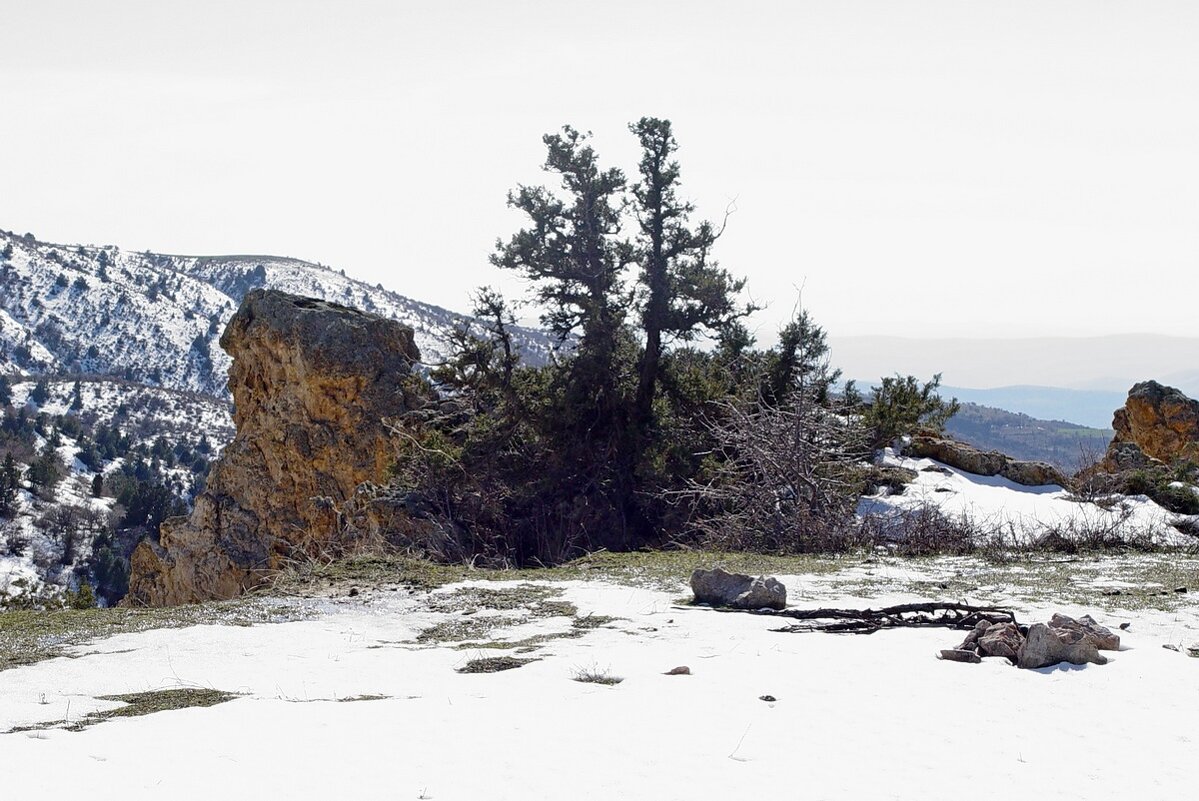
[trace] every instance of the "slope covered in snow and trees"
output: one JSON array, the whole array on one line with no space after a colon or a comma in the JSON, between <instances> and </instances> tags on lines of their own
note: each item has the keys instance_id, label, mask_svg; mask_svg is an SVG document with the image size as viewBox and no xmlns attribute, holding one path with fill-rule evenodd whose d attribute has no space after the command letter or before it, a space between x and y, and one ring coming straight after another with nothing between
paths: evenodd
<instances>
[{"instance_id":1,"label":"slope covered in snow and trees","mask_svg":"<svg viewBox=\"0 0 1199 801\"><path fill-rule=\"evenodd\" d=\"M185 511L206 477L210 461L233 436L226 380L231 358L218 346L221 334L247 290L266 286L360 308L410 325L426 366L444 360L456 331L478 329L477 320L349 278L343 272L295 259L262 256L191 257L128 251L114 246L52 244L0 229L0 598L24 598L24 603L54 603L91 580L101 597L119 598L125 591L128 551L167 515ZM542 332L513 326L513 341L525 360L537 365L550 359L554 341Z\"/></svg>"},{"instance_id":2,"label":"slope covered in snow and trees","mask_svg":"<svg viewBox=\"0 0 1199 801\"><path fill-rule=\"evenodd\" d=\"M192 257L127 251L113 246L63 245L41 242L31 235L0 231L0 373L106 375L159 387L224 396L229 359L218 345L219 336L247 290L266 287L341 303L395 319L412 327L425 364L435 364L447 357L447 344L458 327L478 325L471 318L352 279L330 268L294 259L263 256ZM515 327L513 337L525 361L538 365L549 359L553 341L541 332Z\"/></svg>"}]
</instances>

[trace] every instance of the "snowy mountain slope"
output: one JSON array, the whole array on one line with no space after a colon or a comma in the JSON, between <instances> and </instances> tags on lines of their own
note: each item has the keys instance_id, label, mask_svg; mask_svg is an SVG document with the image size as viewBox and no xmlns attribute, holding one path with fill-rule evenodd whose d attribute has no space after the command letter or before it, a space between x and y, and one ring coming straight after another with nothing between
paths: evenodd
<instances>
[{"instance_id":1,"label":"snowy mountain slope","mask_svg":"<svg viewBox=\"0 0 1199 801\"><path fill-rule=\"evenodd\" d=\"M96 547L107 547L122 559L158 516L183 507L206 473L209 461L234 435L228 403L208 396L103 379L11 379L11 407L0 411L0 454L15 456L17 472L22 478L11 514L0 514L0 606L19 596L48 601L89 572L103 591L102 568L93 558ZM54 480L33 479L30 468L51 452L57 455Z\"/></svg>"},{"instance_id":2,"label":"snowy mountain slope","mask_svg":"<svg viewBox=\"0 0 1199 801\"><path fill-rule=\"evenodd\" d=\"M108 375L168 388L224 396L229 359L218 346L219 336L247 289L265 286L342 303L391 317L411 326L426 364L443 360L450 334L460 326L473 324L469 317L360 282L328 268L294 259L262 256L198 257L130 252L111 246L62 246L0 231L0 372L46 374L77 373ZM528 329L518 329L518 343L530 363L545 363L553 344L545 334Z\"/></svg>"},{"instance_id":3,"label":"snowy mountain slope","mask_svg":"<svg viewBox=\"0 0 1199 801\"><path fill-rule=\"evenodd\" d=\"M169 441L209 439L216 451L233 438L234 430L230 404L206 395L147 386L125 381L86 377L78 379L66 378L44 380L49 396L44 403L29 407L50 415L70 414L76 380L80 383L83 408L76 413L92 425L118 425L137 440L145 440L164 435ZM29 397L38 382L30 377L22 380L12 380L13 406L17 408L30 404Z\"/></svg>"}]
</instances>

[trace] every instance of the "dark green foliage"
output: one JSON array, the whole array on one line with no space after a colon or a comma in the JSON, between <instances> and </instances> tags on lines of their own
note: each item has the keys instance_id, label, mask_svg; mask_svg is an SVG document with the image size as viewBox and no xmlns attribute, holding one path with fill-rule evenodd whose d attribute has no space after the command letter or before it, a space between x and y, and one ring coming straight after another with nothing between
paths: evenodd
<instances>
[{"instance_id":1,"label":"dark green foliage","mask_svg":"<svg viewBox=\"0 0 1199 801\"><path fill-rule=\"evenodd\" d=\"M0 517L10 517L15 513L18 494L21 487L20 480L20 474L12 454L8 452L4 459L3 465L0 469Z\"/></svg>"},{"instance_id":2,"label":"dark green foliage","mask_svg":"<svg viewBox=\"0 0 1199 801\"><path fill-rule=\"evenodd\" d=\"M82 389L80 381L75 381L72 391L72 398L69 410L77 412L83 409Z\"/></svg>"},{"instance_id":3,"label":"dark green foliage","mask_svg":"<svg viewBox=\"0 0 1199 801\"><path fill-rule=\"evenodd\" d=\"M96 473L91 484L91 492L92 496L98 498L103 496L104 488L104 481L102 473Z\"/></svg>"},{"instance_id":4,"label":"dark green foliage","mask_svg":"<svg viewBox=\"0 0 1199 801\"><path fill-rule=\"evenodd\" d=\"M639 141L643 155L639 165L640 181L632 187L633 208L640 231L633 244L632 258L640 266L638 305L644 345L638 370L638 386L635 406L636 424L643 429L653 422L653 402L661 375L661 360L666 339L691 340L703 334L718 334L751 311L736 301L745 284L717 266L710 252L722 230L706 221L690 226L694 206L679 198L680 165L672 158L678 147L669 121L645 117L629 127Z\"/></svg>"},{"instance_id":5,"label":"dark green foliage","mask_svg":"<svg viewBox=\"0 0 1199 801\"><path fill-rule=\"evenodd\" d=\"M12 388L9 380L5 375L0 375L0 407L6 407L11 405L12 401Z\"/></svg>"},{"instance_id":6,"label":"dark green foliage","mask_svg":"<svg viewBox=\"0 0 1199 801\"><path fill-rule=\"evenodd\" d=\"M922 428L940 432L947 422L960 408L955 398L945 402L937 393L941 378L937 373L931 380L922 384L913 376L898 376L883 378L880 386L873 388L871 401L863 416L873 432L873 446L879 449L903 436L911 434Z\"/></svg>"},{"instance_id":7,"label":"dark green foliage","mask_svg":"<svg viewBox=\"0 0 1199 801\"><path fill-rule=\"evenodd\" d=\"M44 404L49 398L49 388L46 381L43 379L37 382L30 394L29 399L34 403L40 406Z\"/></svg>"},{"instance_id":8,"label":"dark green foliage","mask_svg":"<svg viewBox=\"0 0 1199 801\"><path fill-rule=\"evenodd\" d=\"M97 593L111 604L122 598L128 592L129 565L128 554L120 548L112 531L106 531L95 539L89 565L95 584Z\"/></svg>"},{"instance_id":9,"label":"dark green foliage","mask_svg":"<svg viewBox=\"0 0 1199 801\"><path fill-rule=\"evenodd\" d=\"M1199 495L1192 486L1199 484L1199 473L1192 464L1184 463L1171 469L1163 467L1153 467L1128 471L1118 476L1116 490L1122 493L1132 495L1145 495L1169 511L1189 515L1199 514Z\"/></svg>"},{"instance_id":10,"label":"dark green foliage","mask_svg":"<svg viewBox=\"0 0 1199 801\"><path fill-rule=\"evenodd\" d=\"M81 610L95 608L97 604L96 595L91 585L86 581L81 581L77 590L67 592L67 606L72 609Z\"/></svg>"},{"instance_id":11,"label":"dark green foliage","mask_svg":"<svg viewBox=\"0 0 1199 801\"><path fill-rule=\"evenodd\" d=\"M137 527L144 526L155 531L159 524L168 517L186 513L186 506L170 488L152 479L150 473L146 472L144 478L125 479L117 482L118 486L114 489L118 502L126 511L120 523L121 527Z\"/></svg>"},{"instance_id":12,"label":"dark green foliage","mask_svg":"<svg viewBox=\"0 0 1199 801\"><path fill-rule=\"evenodd\" d=\"M806 311L801 310L780 332L778 346L770 352L766 361L765 380L762 387L762 395L767 402L776 404L784 402L792 393L801 387L812 393L823 403L828 397L830 387L840 378L841 372L829 367L827 338L825 331L813 321ZM855 400L851 392L846 399L853 406Z\"/></svg>"},{"instance_id":13,"label":"dark green foliage","mask_svg":"<svg viewBox=\"0 0 1199 801\"><path fill-rule=\"evenodd\" d=\"M29 465L26 471L26 479L30 484L46 493L51 493L66 472L60 456L48 442L46 447Z\"/></svg>"}]
</instances>

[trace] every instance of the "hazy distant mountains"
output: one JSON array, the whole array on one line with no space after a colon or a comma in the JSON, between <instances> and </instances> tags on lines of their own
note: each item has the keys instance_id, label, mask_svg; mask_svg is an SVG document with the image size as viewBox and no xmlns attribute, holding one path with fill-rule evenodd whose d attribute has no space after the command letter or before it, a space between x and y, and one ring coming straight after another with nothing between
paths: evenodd
<instances>
[{"instance_id":1,"label":"hazy distant mountains","mask_svg":"<svg viewBox=\"0 0 1199 801\"><path fill-rule=\"evenodd\" d=\"M325 299L392 317L412 327L425 363L436 363L444 357L450 333L459 326L473 324L469 317L349 278L339 271L295 259L264 256L191 257L126 251L114 246L57 245L0 230L0 373L109 375L144 384L223 397L229 358L218 346L219 337L247 289L262 286ZM547 335L531 329L518 329L517 336L523 356L535 365L547 361L553 343Z\"/></svg>"},{"instance_id":2,"label":"hazy distant mountains","mask_svg":"<svg viewBox=\"0 0 1199 801\"><path fill-rule=\"evenodd\" d=\"M946 385L969 387L1041 386L1126 393L1133 383L1153 378L1192 394L1199 390L1199 339L1150 335L1117 335L1100 337L1074 338L1063 337L1003 339L920 339L884 336L830 337L833 361L849 376L879 376L899 372L920 375L942 372Z\"/></svg>"},{"instance_id":3,"label":"hazy distant mountains","mask_svg":"<svg viewBox=\"0 0 1199 801\"><path fill-rule=\"evenodd\" d=\"M1110 427L1112 412L1122 405L1132 384L1151 379L1176 387L1192 397L1199 396L1199 339L1148 335L1121 335L1085 338L961 339L920 339L878 336L830 337L833 363L864 386L896 372L927 378L942 372L945 393L966 401L1021 412L1038 418L1064 420L1099 428Z\"/></svg>"}]
</instances>

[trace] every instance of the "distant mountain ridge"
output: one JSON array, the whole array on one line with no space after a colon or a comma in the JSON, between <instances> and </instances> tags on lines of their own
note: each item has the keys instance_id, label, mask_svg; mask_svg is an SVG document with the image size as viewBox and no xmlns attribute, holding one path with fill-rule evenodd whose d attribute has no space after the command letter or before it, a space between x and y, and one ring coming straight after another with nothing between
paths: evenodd
<instances>
[{"instance_id":1,"label":"distant mountain ridge","mask_svg":"<svg viewBox=\"0 0 1199 801\"><path fill-rule=\"evenodd\" d=\"M954 437L986 450L997 450L1019 460L1048 462L1070 475L1101 457L1115 432L1109 428L1088 427L1061 420L1047 420L971 402L962 402L960 411L946 423L946 431Z\"/></svg>"},{"instance_id":2,"label":"distant mountain ridge","mask_svg":"<svg viewBox=\"0 0 1199 801\"><path fill-rule=\"evenodd\" d=\"M1005 339L983 338L949 338L931 339L885 336L830 336L831 360L848 376L860 377L862 385L897 372L926 378L941 372L944 386L984 388L1040 387L1119 393L1120 401L1109 412L1121 405L1128 390L1137 382L1152 379L1176 387L1192 397L1199 396L1199 337L1175 337L1146 334L1130 334L1093 337L1038 337Z\"/></svg>"},{"instance_id":3,"label":"distant mountain ridge","mask_svg":"<svg viewBox=\"0 0 1199 801\"><path fill-rule=\"evenodd\" d=\"M1009 386L990 389L977 389L943 385L940 391L942 395L956 397L959 401L997 408L1043 420L1066 421L1095 429L1110 430L1114 412L1124 404L1128 391L1115 392L1039 386Z\"/></svg>"},{"instance_id":4,"label":"distant mountain ridge","mask_svg":"<svg viewBox=\"0 0 1199 801\"><path fill-rule=\"evenodd\" d=\"M292 258L265 256L184 256L126 251L114 246L58 245L0 230L0 373L113 375L139 383L224 397L229 358L217 345L221 332L247 290L261 286L328 300L394 318L412 327L425 364L444 360L450 335L457 327L479 325L472 318L356 280L327 267ZM543 332L519 327L513 330L523 356L532 365L548 361L555 342Z\"/></svg>"}]
</instances>

